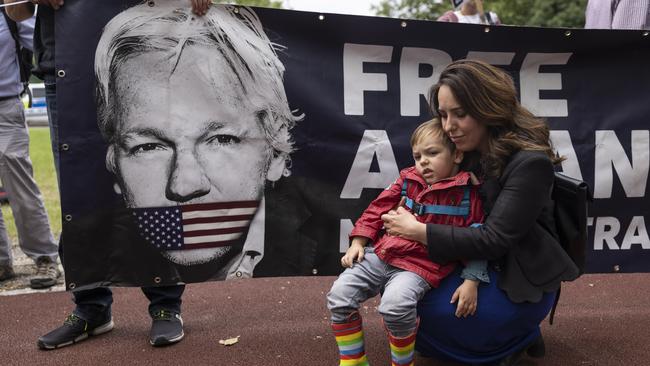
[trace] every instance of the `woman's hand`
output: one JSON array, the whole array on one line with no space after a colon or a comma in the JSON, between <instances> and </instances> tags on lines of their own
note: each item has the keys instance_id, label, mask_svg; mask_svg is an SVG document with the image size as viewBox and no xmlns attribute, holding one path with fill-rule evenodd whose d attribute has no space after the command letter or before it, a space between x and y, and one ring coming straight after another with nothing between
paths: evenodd
<instances>
[{"instance_id":1,"label":"woman's hand","mask_svg":"<svg viewBox=\"0 0 650 366\"><path fill-rule=\"evenodd\" d=\"M417 241L425 245L426 245L426 224L419 222L414 215L402 207L399 207L381 216L387 234L394 236L401 237L411 240Z\"/></svg>"},{"instance_id":2,"label":"woman's hand","mask_svg":"<svg viewBox=\"0 0 650 366\"><path fill-rule=\"evenodd\" d=\"M451 303L455 303L457 300L457 308L455 314L456 318L465 317L472 315L475 315L477 308L477 294L479 281L466 279L456 290L452 296Z\"/></svg>"},{"instance_id":3,"label":"woman's hand","mask_svg":"<svg viewBox=\"0 0 650 366\"><path fill-rule=\"evenodd\" d=\"M192 10L196 15L201 16L206 14L212 2L211 0L190 0L192 6Z\"/></svg>"}]
</instances>

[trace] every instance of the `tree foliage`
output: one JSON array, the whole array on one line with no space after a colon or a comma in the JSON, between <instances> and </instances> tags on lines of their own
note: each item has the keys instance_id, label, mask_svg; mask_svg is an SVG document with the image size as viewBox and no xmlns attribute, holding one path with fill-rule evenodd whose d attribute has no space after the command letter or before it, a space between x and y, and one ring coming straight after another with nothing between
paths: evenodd
<instances>
[{"instance_id":1,"label":"tree foliage","mask_svg":"<svg viewBox=\"0 0 650 366\"><path fill-rule=\"evenodd\" d=\"M558 27L567 27L582 28L585 22L584 13L586 6L587 0L484 0L484 9L496 12L503 24L529 26ZM453 9L450 1L444 1L440 3L436 3L430 0L381 0L379 4L371 8L377 15L404 18L435 20L446 11Z\"/></svg>"}]
</instances>

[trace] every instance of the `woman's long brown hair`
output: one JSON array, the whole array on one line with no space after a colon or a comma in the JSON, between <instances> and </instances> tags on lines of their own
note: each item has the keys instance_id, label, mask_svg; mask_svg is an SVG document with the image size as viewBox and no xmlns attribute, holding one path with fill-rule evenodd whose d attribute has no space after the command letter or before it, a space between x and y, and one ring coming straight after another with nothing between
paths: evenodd
<instances>
[{"instance_id":1,"label":"woman's long brown hair","mask_svg":"<svg viewBox=\"0 0 650 366\"><path fill-rule=\"evenodd\" d=\"M555 165L565 159L556 155L549 138L549 128L545 121L536 117L519 103L513 80L507 73L498 68L481 61L469 60L458 60L448 65L441 74L438 82L430 90L429 94L430 106L434 115L439 116L438 93L441 86L445 85L450 88L455 98L465 112L487 127L488 135L487 152L481 155L481 163L486 175L496 177L500 176L511 155L520 150L542 151L547 154Z\"/></svg>"}]
</instances>

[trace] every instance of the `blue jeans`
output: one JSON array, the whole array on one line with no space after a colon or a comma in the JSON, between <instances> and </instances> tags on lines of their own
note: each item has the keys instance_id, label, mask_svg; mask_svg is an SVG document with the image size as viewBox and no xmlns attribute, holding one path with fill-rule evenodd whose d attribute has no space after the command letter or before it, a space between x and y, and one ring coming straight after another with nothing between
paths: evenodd
<instances>
[{"instance_id":1,"label":"blue jeans","mask_svg":"<svg viewBox=\"0 0 650 366\"><path fill-rule=\"evenodd\" d=\"M99 287L94 289L77 291L73 291L73 297L76 307L73 313L79 317L90 322L96 321L100 321L109 317L111 313L111 305L113 301L112 292L108 287ZM151 287L140 288L150 302L149 307L150 314L163 309L179 313L181 312L182 295L185 289L185 285L175 285L171 286Z\"/></svg>"},{"instance_id":2,"label":"blue jeans","mask_svg":"<svg viewBox=\"0 0 650 366\"><path fill-rule=\"evenodd\" d=\"M360 303L382 292L381 302L378 310L391 334L397 337L407 337L417 329L417 315L416 308L418 302L430 288L429 283L417 274L390 265L382 261L375 253L372 247L366 247L363 260L359 263L355 263L352 268L347 268L336 280L327 296L328 308L331 312L331 319L333 323L343 323L348 319L349 315L358 310Z\"/></svg>"},{"instance_id":3,"label":"blue jeans","mask_svg":"<svg viewBox=\"0 0 650 366\"><path fill-rule=\"evenodd\" d=\"M73 291L73 297L76 307L73 313L83 319L90 321L101 321L110 316L113 299L111 290L106 287L99 287L94 289L77 291ZM176 286L144 287L141 289L150 302L149 307L150 313L163 309L180 313L182 300L181 299L185 286L183 285L174 285ZM46 75L44 80L52 149L57 177L60 185L59 150L59 127L56 98L56 76L52 75ZM63 261L63 240L61 240L59 246L59 251L62 263Z\"/></svg>"}]
</instances>

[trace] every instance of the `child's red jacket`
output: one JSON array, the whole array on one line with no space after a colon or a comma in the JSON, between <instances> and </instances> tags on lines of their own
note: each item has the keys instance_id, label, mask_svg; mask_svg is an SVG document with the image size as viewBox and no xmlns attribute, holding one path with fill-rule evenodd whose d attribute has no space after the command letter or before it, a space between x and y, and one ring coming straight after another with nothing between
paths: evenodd
<instances>
[{"instance_id":1,"label":"child's red jacket","mask_svg":"<svg viewBox=\"0 0 650 366\"><path fill-rule=\"evenodd\" d=\"M446 224L457 226L468 226L474 223L482 223L484 218L483 210L477 186L471 186L470 173L462 172L451 178L445 179L428 186L424 179L418 174L414 166L401 171L398 179L372 202L357 221L349 237L360 236L365 237L374 242L375 251L379 258L391 265L418 274L434 287L455 268L456 263L440 264L435 263L430 260L426 246L418 242L386 234L383 229L382 215L395 208L400 201L404 181L407 181L407 196L420 204L427 204L459 206L467 186L470 190L470 211L468 217L437 214L425 214L417 216L417 220L424 223Z\"/></svg>"}]
</instances>

